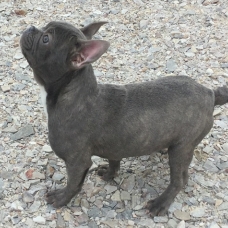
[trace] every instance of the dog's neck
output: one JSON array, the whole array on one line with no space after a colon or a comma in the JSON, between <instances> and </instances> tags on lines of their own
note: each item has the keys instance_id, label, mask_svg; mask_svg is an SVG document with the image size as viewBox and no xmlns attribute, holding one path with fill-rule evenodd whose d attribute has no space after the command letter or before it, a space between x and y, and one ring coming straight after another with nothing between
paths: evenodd
<instances>
[{"instance_id":1,"label":"dog's neck","mask_svg":"<svg viewBox=\"0 0 228 228\"><path fill-rule=\"evenodd\" d=\"M88 97L95 96L93 95L97 93L97 83L96 78L93 71L92 65L89 65L79 70L67 72L61 79L53 83L47 84L44 86L47 93L47 104L50 105L55 105L57 101L60 101L65 99L69 100L69 98L78 98L83 97L84 100Z\"/></svg>"}]
</instances>

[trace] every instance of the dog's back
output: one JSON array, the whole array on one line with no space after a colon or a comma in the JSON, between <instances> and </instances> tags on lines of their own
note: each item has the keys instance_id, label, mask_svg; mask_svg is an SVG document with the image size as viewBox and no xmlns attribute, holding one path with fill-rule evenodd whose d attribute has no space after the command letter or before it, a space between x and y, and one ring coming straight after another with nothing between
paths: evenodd
<instances>
[{"instance_id":1,"label":"dog's back","mask_svg":"<svg viewBox=\"0 0 228 228\"><path fill-rule=\"evenodd\" d=\"M137 84L129 84L125 86L105 85L101 85L100 89L101 91L99 99L97 99L97 116L99 116L99 123L97 126L96 136L101 144L101 149L112 150L116 157L123 155L122 150L124 150L125 157L132 156L139 156L139 151L141 151L141 155L148 154L152 152L179 142L188 138L193 139L202 134L202 131L208 133L213 124L214 95L212 90L200 85L190 78L181 76L175 77L165 77L155 81Z\"/></svg>"}]
</instances>

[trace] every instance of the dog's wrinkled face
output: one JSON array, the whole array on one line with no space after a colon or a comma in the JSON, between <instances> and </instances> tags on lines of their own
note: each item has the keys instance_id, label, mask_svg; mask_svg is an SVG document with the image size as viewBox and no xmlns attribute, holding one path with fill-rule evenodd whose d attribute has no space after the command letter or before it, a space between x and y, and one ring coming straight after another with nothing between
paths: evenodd
<instances>
[{"instance_id":1,"label":"dog's wrinkled face","mask_svg":"<svg viewBox=\"0 0 228 228\"><path fill-rule=\"evenodd\" d=\"M69 71L83 68L86 64L90 64L99 58L107 49L109 45L108 41L98 40L89 40L105 22L93 23L82 29L78 29L69 24L61 22L51 22L46 26L40 30L33 26L26 30L23 34L20 41L22 52L33 70L36 79L40 84L44 85L47 83L51 83L56 81Z\"/></svg>"}]
</instances>

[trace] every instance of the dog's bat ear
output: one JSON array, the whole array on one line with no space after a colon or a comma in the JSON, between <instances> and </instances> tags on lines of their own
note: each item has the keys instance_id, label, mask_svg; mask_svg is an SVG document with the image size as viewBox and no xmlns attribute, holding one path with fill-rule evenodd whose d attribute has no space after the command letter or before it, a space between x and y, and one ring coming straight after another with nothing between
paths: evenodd
<instances>
[{"instance_id":1,"label":"dog's bat ear","mask_svg":"<svg viewBox=\"0 0 228 228\"><path fill-rule=\"evenodd\" d=\"M93 23L92 23L88 25L83 28L81 28L81 30L88 40L92 39L92 36L98 31L101 26L107 23L108 22L95 22Z\"/></svg>"},{"instance_id":2,"label":"dog's bat ear","mask_svg":"<svg viewBox=\"0 0 228 228\"><path fill-rule=\"evenodd\" d=\"M77 44L77 49L71 58L71 61L72 65L75 69L79 69L85 66L86 65L91 63L95 61L99 58L106 52L110 45L109 42L102 40L92 40L88 41L79 41Z\"/></svg>"}]
</instances>

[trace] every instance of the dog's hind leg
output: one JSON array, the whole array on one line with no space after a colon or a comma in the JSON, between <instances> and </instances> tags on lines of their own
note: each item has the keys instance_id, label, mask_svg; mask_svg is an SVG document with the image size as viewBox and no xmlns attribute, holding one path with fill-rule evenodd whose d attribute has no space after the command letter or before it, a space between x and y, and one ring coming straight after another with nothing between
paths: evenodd
<instances>
[{"instance_id":1,"label":"dog's hind leg","mask_svg":"<svg viewBox=\"0 0 228 228\"><path fill-rule=\"evenodd\" d=\"M100 166L98 169L98 174L103 180L107 181L114 178L115 177L117 173L120 168L120 161L112 160L107 160L109 161L109 165L105 166L104 164L104 166Z\"/></svg>"},{"instance_id":2,"label":"dog's hind leg","mask_svg":"<svg viewBox=\"0 0 228 228\"><path fill-rule=\"evenodd\" d=\"M196 145L194 142L193 144L174 146L169 148L168 151L169 158L170 172L170 183L166 190L157 198L153 200L148 201L146 208L148 209L151 216L161 216L166 214L168 209L178 193L184 186L187 182L188 178L188 168L192 159L193 155L193 152Z\"/></svg>"},{"instance_id":3,"label":"dog's hind leg","mask_svg":"<svg viewBox=\"0 0 228 228\"><path fill-rule=\"evenodd\" d=\"M81 161L77 164L78 163L72 162L73 163L66 162L66 167L68 176L67 185L65 188L57 190L52 191L47 193L46 199L49 204L53 204L53 207L59 208L69 203L74 196L78 193L79 193L82 187L84 180L89 169L92 163L91 160L87 162L85 161Z\"/></svg>"}]
</instances>

